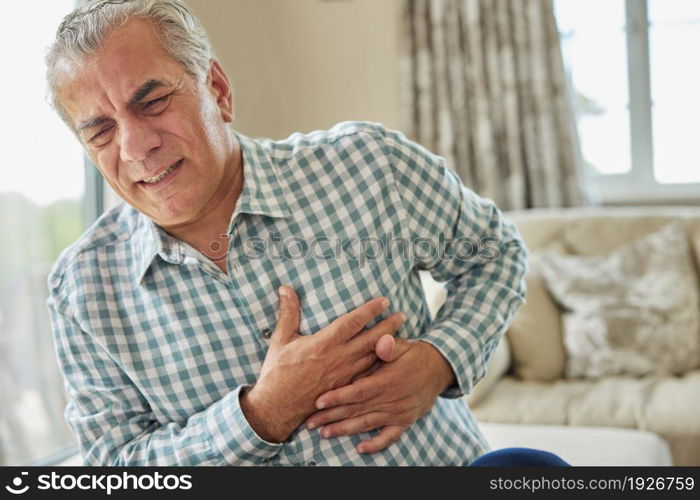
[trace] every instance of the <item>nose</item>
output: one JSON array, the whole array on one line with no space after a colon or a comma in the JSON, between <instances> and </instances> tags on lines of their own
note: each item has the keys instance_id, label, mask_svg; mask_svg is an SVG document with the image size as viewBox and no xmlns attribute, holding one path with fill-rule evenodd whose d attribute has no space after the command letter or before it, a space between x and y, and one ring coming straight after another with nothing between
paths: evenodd
<instances>
[{"instance_id":1,"label":"nose","mask_svg":"<svg viewBox=\"0 0 700 500\"><path fill-rule=\"evenodd\" d=\"M124 120L120 125L120 159L125 162L137 162L144 161L148 156L151 151L159 147L162 141L159 133L150 125L144 120L136 119Z\"/></svg>"}]
</instances>

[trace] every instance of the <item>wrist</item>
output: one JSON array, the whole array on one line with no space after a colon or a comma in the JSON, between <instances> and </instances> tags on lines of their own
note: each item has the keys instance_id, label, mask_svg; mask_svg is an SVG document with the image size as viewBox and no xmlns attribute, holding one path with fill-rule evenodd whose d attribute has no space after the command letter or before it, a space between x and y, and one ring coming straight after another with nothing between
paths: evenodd
<instances>
[{"instance_id":1,"label":"wrist","mask_svg":"<svg viewBox=\"0 0 700 500\"><path fill-rule=\"evenodd\" d=\"M420 341L429 357L429 364L434 370L437 389L437 395L441 394L456 383L456 377L451 365L435 346L427 342Z\"/></svg>"},{"instance_id":2,"label":"wrist","mask_svg":"<svg viewBox=\"0 0 700 500\"><path fill-rule=\"evenodd\" d=\"M282 443L286 440L296 427L289 424L285 424L284 419L280 416L276 415L276 405L268 398L263 395L261 390L257 389L255 385L244 388L240 394L240 403L241 409L246 419L251 427L259 437L265 441L272 443Z\"/></svg>"}]
</instances>

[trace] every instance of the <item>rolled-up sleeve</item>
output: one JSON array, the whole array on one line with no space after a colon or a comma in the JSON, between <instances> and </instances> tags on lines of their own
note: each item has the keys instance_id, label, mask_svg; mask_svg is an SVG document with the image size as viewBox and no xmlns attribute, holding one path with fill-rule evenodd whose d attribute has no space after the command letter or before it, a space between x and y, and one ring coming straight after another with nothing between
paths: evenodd
<instances>
[{"instance_id":1,"label":"rolled-up sleeve","mask_svg":"<svg viewBox=\"0 0 700 500\"><path fill-rule=\"evenodd\" d=\"M442 397L457 397L469 393L474 385L485 375L487 362L523 302L526 289L524 278L527 268L527 251L514 225L506 220L493 201L479 196L469 188L465 187L443 159L395 131L384 131L386 151L392 164L392 173L403 204L414 241L432 242L432 248L416 256L418 269L429 271L435 280L446 283L447 299L434 318L431 328L419 338L433 345L449 362L456 376L456 384L443 393Z\"/></svg>"}]
</instances>

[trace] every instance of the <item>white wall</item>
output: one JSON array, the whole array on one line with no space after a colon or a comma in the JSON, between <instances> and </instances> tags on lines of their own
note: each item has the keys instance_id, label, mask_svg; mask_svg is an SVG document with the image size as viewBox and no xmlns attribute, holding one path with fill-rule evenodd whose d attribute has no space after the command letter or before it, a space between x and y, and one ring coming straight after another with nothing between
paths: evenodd
<instances>
[{"instance_id":1,"label":"white wall","mask_svg":"<svg viewBox=\"0 0 700 500\"><path fill-rule=\"evenodd\" d=\"M236 129L250 136L285 137L292 132L326 128L342 120L365 120L378 121L399 129L399 70L400 32L401 0L185 0L205 26L218 56L233 83L236 112Z\"/></svg>"}]
</instances>

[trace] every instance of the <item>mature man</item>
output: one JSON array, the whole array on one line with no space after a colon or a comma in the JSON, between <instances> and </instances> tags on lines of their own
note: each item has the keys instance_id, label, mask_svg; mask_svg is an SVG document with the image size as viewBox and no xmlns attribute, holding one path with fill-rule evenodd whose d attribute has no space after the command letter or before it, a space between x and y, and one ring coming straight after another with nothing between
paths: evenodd
<instances>
[{"instance_id":1,"label":"mature man","mask_svg":"<svg viewBox=\"0 0 700 500\"><path fill-rule=\"evenodd\" d=\"M87 464L390 464L467 464L488 449L462 397L484 375L486 362L523 299L526 252L513 226L504 221L494 204L463 187L441 159L397 133L372 123L343 123L327 131L293 135L284 141L252 140L231 129L234 113L230 84L196 18L177 0L96 0L66 16L47 58L49 86L54 105L111 187L126 203L108 212L62 255L49 279L51 311L58 357L70 399L66 414ZM429 316L417 271L428 270L438 281L448 281L448 299L434 320Z\"/></svg>"}]
</instances>

